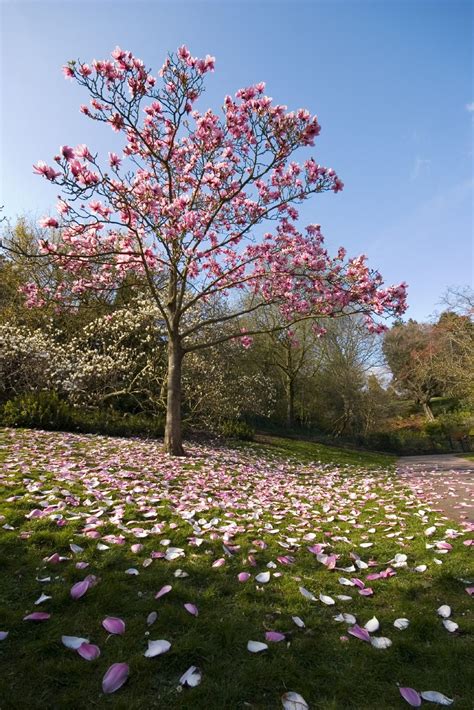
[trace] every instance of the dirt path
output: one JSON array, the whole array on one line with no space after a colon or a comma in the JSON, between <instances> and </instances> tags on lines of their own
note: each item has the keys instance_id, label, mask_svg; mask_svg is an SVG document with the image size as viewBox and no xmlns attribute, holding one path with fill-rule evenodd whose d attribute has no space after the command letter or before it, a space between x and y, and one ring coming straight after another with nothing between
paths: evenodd
<instances>
[{"instance_id":1,"label":"dirt path","mask_svg":"<svg viewBox=\"0 0 474 710\"><path fill-rule=\"evenodd\" d=\"M474 523L474 462L449 454L442 455L410 456L400 458L397 463L397 472L401 478L405 478L411 487L416 491L420 498L432 507L452 519L462 523Z\"/></svg>"}]
</instances>

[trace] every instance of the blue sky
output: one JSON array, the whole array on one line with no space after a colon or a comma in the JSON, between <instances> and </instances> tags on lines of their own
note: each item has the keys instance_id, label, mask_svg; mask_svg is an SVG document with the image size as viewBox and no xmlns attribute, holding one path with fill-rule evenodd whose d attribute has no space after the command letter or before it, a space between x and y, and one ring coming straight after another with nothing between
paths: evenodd
<instances>
[{"instance_id":1,"label":"blue sky","mask_svg":"<svg viewBox=\"0 0 474 710\"><path fill-rule=\"evenodd\" d=\"M32 172L32 163L40 159L49 162L60 144L86 143L104 155L114 147L114 134L80 115L79 105L87 99L80 89L63 78L60 68L70 58L104 58L117 44L135 53L157 72L167 51L186 43L195 55L213 54L217 57L216 72L208 76L205 103L217 110L226 94L257 81L266 81L268 94L291 108L305 107L318 115L323 130L312 152L319 163L335 168L346 185L343 193L315 196L301 211L301 225L313 222L321 223L330 251L343 244L351 254L367 253L371 265L379 269L388 283L406 280L409 284L409 316L423 320L436 310L442 292L450 285L473 284L473 158L472 145L474 110L473 69L473 3L465 0L310 0L226 0L160 1L62 0L57 2L1 0L1 66L0 70L1 136L0 200L9 219L27 213L36 219L51 210L57 198L55 188Z\"/></svg>"}]
</instances>

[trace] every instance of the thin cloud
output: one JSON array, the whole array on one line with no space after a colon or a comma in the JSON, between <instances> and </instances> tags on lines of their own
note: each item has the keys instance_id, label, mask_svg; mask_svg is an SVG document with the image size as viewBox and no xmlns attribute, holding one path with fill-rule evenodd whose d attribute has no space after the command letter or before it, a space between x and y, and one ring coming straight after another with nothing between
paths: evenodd
<instances>
[{"instance_id":1,"label":"thin cloud","mask_svg":"<svg viewBox=\"0 0 474 710\"><path fill-rule=\"evenodd\" d=\"M410 180L414 181L421 176L430 172L431 160L427 159L423 159L419 157L416 157L410 176Z\"/></svg>"},{"instance_id":2,"label":"thin cloud","mask_svg":"<svg viewBox=\"0 0 474 710\"><path fill-rule=\"evenodd\" d=\"M471 113L474 113L474 101L467 104L466 105L466 110Z\"/></svg>"}]
</instances>

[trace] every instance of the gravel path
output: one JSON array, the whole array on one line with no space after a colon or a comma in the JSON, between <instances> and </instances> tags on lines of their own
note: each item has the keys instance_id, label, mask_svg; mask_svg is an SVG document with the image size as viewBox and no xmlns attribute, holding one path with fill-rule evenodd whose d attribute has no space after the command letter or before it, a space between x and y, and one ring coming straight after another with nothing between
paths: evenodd
<instances>
[{"instance_id":1,"label":"gravel path","mask_svg":"<svg viewBox=\"0 0 474 710\"><path fill-rule=\"evenodd\" d=\"M474 524L474 462L449 454L442 455L410 456L400 458L397 463L397 471L399 476L406 479L408 483L419 495L420 499L453 520L463 523Z\"/></svg>"}]
</instances>

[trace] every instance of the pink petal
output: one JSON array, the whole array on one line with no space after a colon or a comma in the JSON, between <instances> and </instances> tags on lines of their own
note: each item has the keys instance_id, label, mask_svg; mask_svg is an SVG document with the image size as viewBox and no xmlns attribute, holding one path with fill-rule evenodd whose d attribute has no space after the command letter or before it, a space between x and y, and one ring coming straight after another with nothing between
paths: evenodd
<instances>
[{"instance_id":1,"label":"pink petal","mask_svg":"<svg viewBox=\"0 0 474 710\"><path fill-rule=\"evenodd\" d=\"M348 629L348 633L355 637L367 642L370 642L370 636L367 630L363 628L362 628L357 624L352 627Z\"/></svg>"},{"instance_id":2,"label":"pink petal","mask_svg":"<svg viewBox=\"0 0 474 710\"><path fill-rule=\"evenodd\" d=\"M244 572L242 572L238 574L238 579L241 583L245 582L251 577L250 573Z\"/></svg>"},{"instance_id":3,"label":"pink petal","mask_svg":"<svg viewBox=\"0 0 474 710\"><path fill-rule=\"evenodd\" d=\"M197 617L199 612L198 613L198 609L194 604L190 603L185 603L184 606L185 609L191 614Z\"/></svg>"},{"instance_id":4,"label":"pink petal","mask_svg":"<svg viewBox=\"0 0 474 710\"><path fill-rule=\"evenodd\" d=\"M54 564L58 564L61 560L60 555L57 553L55 553L53 554L45 560L48 563Z\"/></svg>"},{"instance_id":5,"label":"pink petal","mask_svg":"<svg viewBox=\"0 0 474 710\"><path fill-rule=\"evenodd\" d=\"M70 595L75 601L81 597L86 593L89 588L90 584L89 580L86 579L71 586Z\"/></svg>"},{"instance_id":6,"label":"pink petal","mask_svg":"<svg viewBox=\"0 0 474 710\"><path fill-rule=\"evenodd\" d=\"M167 594L172 590L172 586L170 585L165 585L156 593L155 598L156 599L157 599Z\"/></svg>"},{"instance_id":7,"label":"pink petal","mask_svg":"<svg viewBox=\"0 0 474 710\"><path fill-rule=\"evenodd\" d=\"M44 621L49 619L51 615L51 614L44 612L34 612L24 617L23 620L38 621Z\"/></svg>"},{"instance_id":8,"label":"pink petal","mask_svg":"<svg viewBox=\"0 0 474 710\"><path fill-rule=\"evenodd\" d=\"M272 642L279 642L285 640L285 635L279 632L271 631L266 631L265 636L266 640Z\"/></svg>"},{"instance_id":9,"label":"pink petal","mask_svg":"<svg viewBox=\"0 0 474 710\"><path fill-rule=\"evenodd\" d=\"M125 663L116 663L111 665L105 674L102 681L102 689L104 693L109 694L114 692L120 688L127 680L129 673L129 666Z\"/></svg>"},{"instance_id":10,"label":"pink petal","mask_svg":"<svg viewBox=\"0 0 474 710\"><path fill-rule=\"evenodd\" d=\"M94 660L100 656L100 651L99 647L93 644L86 643L82 643L80 647L77 649L77 653L86 660L90 661Z\"/></svg>"},{"instance_id":11,"label":"pink petal","mask_svg":"<svg viewBox=\"0 0 474 710\"><path fill-rule=\"evenodd\" d=\"M421 697L417 691L411 688L407 687L400 687L399 690L401 695L407 703L413 707L421 707Z\"/></svg>"},{"instance_id":12,"label":"pink petal","mask_svg":"<svg viewBox=\"0 0 474 710\"><path fill-rule=\"evenodd\" d=\"M217 568L221 567L225 564L225 560L224 558L220 558L213 562L212 566L213 568Z\"/></svg>"},{"instance_id":13,"label":"pink petal","mask_svg":"<svg viewBox=\"0 0 474 710\"><path fill-rule=\"evenodd\" d=\"M373 595L373 589L369 587L369 588L358 589L358 593L363 596L369 596Z\"/></svg>"},{"instance_id":14,"label":"pink petal","mask_svg":"<svg viewBox=\"0 0 474 710\"><path fill-rule=\"evenodd\" d=\"M472 587L466 587L465 591L471 596L473 596L474 594L474 586L470 586Z\"/></svg>"},{"instance_id":15,"label":"pink petal","mask_svg":"<svg viewBox=\"0 0 474 710\"><path fill-rule=\"evenodd\" d=\"M125 623L122 619L115 617L107 617L102 621L102 626L111 634L115 634L120 635L125 632Z\"/></svg>"}]
</instances>

